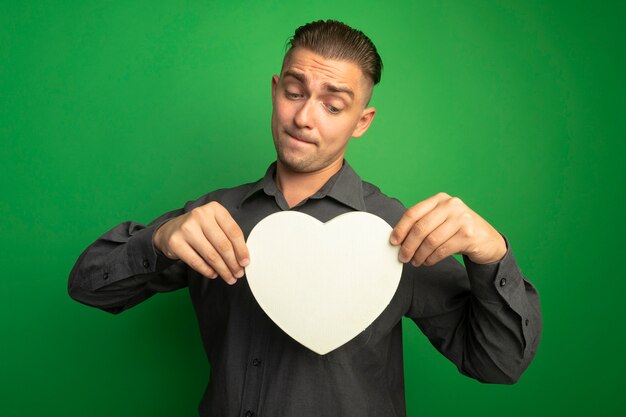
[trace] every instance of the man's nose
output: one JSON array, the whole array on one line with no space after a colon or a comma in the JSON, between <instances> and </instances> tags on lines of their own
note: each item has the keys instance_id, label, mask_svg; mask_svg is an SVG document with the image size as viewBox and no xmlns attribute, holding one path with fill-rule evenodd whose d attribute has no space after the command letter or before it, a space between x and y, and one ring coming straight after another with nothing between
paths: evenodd
<instances>
[{"instance_id":1,"label":"man's nose","mask_svg":"<svg viewBox=\"0 0 626 417\"><path fill-rule=\"evenodd\" d=\"M312 128L313 115L312 114L313 108L311 99L308 99L301 102L301 106L297 110L294 116L294 122L298 128Z\"/></svg>"}]
</instances>

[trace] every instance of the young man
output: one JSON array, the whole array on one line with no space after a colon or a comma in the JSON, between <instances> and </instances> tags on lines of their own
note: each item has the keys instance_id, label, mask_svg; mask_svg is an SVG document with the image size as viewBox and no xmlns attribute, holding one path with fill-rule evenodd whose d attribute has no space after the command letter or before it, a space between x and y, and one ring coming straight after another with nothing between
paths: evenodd
<instances>
[{"instance_id":1,"label":"young man","mask_svg":"<svg viewBox=\"0 0 626 417\"><path fill-rule=\"evenodd\" d=\"M384 195L373 185L362 181L343 158L350 138L361 136L369 127L377 110L367 106L375 84L379 83L382 63L374 45L363 33L336 21L317 21L296 29L279 75L272 76L272 132L278 159L258 182L212 192L180 209L164 214L146 227L129 221L111 229L83 252L70 275L69 294L80 302L117 314L158 293L188 286L198 319L202 338L211 367L211 379L199 408L200 416L405 416L401 318L410 316L440 352L456 364L460 372L484 382L514 383L532 360L540 340L541 322L537 292L523 277L503 236L459 199L440 192L406 210L399 202ZM298 210L325 222L345 212L357 210L374 213L394 227L389 241L400 246L399 256L404 265L399 287L389 306L363 333L323 357L307 350L279 329L262 311L249 290L244 271L251 259L244 239L262 218L281 210ZM465 268L450 255L463 254Z\"/></svg>"}]
</instances>

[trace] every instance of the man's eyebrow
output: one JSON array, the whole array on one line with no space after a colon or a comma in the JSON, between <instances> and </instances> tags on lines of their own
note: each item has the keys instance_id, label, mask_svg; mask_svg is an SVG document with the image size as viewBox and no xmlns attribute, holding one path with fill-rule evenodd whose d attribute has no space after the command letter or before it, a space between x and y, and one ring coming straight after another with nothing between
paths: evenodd
<instances>
[{"instance_id":1,"label":"man's eyebrow","mask_svg":"<svg viewBox=\"0 0 626 417\"><path fill-rule=\"evenodd\" d=\"M304 74L290 70L288 70L284 73L284 75L282 76L287 77L289 76L294 78L304 84L306 83L306 77Z\"/></svg>"},{"instance_id":2,"label":"man's eyebrow","mask_svg":"<svg viewBox=\"0 0 626 417\"><path fill-rule=\"evenodd\" d=\"M342 87L339 87L328 83L324 83L323 85L326 90L331 92L340 93L345 93L349 95L353 100L354 98L354 93L351 89Z\"/></svg>"},{"instance_id":3,"label":"man's eyebrow","mask_svg":"<svg viewBox=\"0 0 626 417\"><path fill-rule=\"evenodd\" d=\"M322 85L324 89L330 92L337 93L345 93L349 95L353 100L355 96L353 91L346 87L341 87L328 83L323 83ZM303 84L306 84L306 77L304 73L296 72L291 70L287 70L283 76L286 77L290 77L294 78Z\"/></svg>"}]
</instances>

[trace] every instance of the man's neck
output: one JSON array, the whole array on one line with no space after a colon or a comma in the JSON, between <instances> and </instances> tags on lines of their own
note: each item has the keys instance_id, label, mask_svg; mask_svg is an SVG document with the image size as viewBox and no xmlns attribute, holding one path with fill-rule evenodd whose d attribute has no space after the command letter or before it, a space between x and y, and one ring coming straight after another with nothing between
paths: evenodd
<instances>
[{"instance_id":1,"label":"man's neck","mask_svg":"<svg viewBox=\"0 0 626 417\"><path fill-rule=\"evenodd\" d=\"M318 171L305 173L293 171L277 160L276 177L276 182L278 187L282 193L289 207L293 207L305 199L316 193L328 180L342 168L343 164L343 157L328 166Z\"/></svg>"}]
</instances>

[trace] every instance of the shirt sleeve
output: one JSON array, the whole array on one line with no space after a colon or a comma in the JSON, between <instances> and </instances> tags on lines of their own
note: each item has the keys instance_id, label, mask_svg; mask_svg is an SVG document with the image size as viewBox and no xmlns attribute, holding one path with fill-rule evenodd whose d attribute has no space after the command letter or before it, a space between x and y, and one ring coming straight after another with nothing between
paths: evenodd
<instances>
[{"instance_id":1,"label":"shirt sleeve","mask_svg":"<svg viewBox=\"0 0 626 417\"><path fill-rule=\"evenodd\" d=\"M167 258L154 247L152 237L156 229L166 221L184 213L183 208L164 214L146 226L132 221L125 222L108 231L93 243L81 254L69 275L68 290L70 296L81 303L98 308L111 313L117 314L140 303L156 293L171 291L187 286L185 263Z\"/></svg>"},{"instance_id":2,"label":"shirt sleeve","mask_svg":"<svg viewBox=\"0 0 626 417\"><path fill-rule=\"evenodd\" d=\"M455 258L450 257L433 266L413 268L413 291L411 305L407 314L429 339L433 346L455 364L461 373L486 383L515 383L530 363L536 353L542 330L542 322L538 294L535 288L523 277L505 237L507 252L500 262L484 265L476 264L464 256L465 269Z\"/></svg>"}]
</instances>

